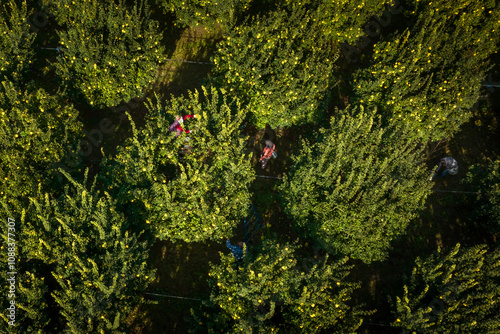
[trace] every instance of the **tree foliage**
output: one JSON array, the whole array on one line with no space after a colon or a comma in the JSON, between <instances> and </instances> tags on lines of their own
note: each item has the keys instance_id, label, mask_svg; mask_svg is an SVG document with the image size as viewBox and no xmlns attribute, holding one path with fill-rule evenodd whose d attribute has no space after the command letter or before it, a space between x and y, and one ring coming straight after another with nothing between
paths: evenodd
<instances>
[{"instance_id":1,"label":"tree foliage","mask_svg":"<svg viewBox=\"0 0 500 334\"><path fill-rule=\"evenodd\" d=\"M500 1L404 0L404 12L398 0L258 0L38 0L5 0L0 6L0 218L15 219L16 260L15 267L16 327L8 326L8 297L0 300L0 333L121 333L139 330L127 328L137 311L144 291L155 277L147 262L153 241L218 242L240 227L253 199L268 232L282 232L293 225L304 238L335 256L312 260L299 245L268 240L246 251L243 261L236 262L229 252L211 266L209 278L195 268L193 286L203 289L200 279L208 278L212 296L189 325L200 332L352 333L360 330L365 317L372 313L358 304L367 296L355 292L361 285L349 281L348 257L368 263L386 259L394 239L404 236L409 223L414 221L431 189L421 150L427 141L452 136L469 118L481 94L480 87L495 58L500 39ZM482 333L499 332L499 250L488 252L485 245L462 249L457 245L454 250L417 260L412 275L395 299L392 326L413 332ZM143 95L156 78L167 48L178 55L207 57L215 49L210 88L146 102L147 114L139 107L129 116L130 128L122 116L113 136L101 136L111 130L110 119L101 119L98 130L82 131L82 124L96 124L97 111ZM473 226L487 227L496 243L500 218L499 159L471 167L465 181L478 198L471 197ZM259 127L290 127L286 132L276 131L282 164L271 169L275 177L291 166L283 181L273 180L252 185L258 166L252 166L252 149L245 134L256 130L247 121ZM166 89L182 93L191 82L208 73L185 64L172 66ZM7 244L11 227L0 229L1 295L8 296L12 246ZM222 40L181 34L183 43L172 45L181 25L222 30ZM87 174L79 175L83 155L91 155L91 143L102 147L103 161L85 159L97 176L90 182ZM345 44L363 54L355 65L338 60ZM176 115L197 115L181 125L191 133L168 133ZM327 108L339 96L361 107L340 111ZM296 127L323 121L328 113L328 124L318 132L316 126ZM374 21L391 30L392 34L379 36ZM163 19L162 26L175 34L166 39L155 19ZM284 211L289 217L274 224L271 220ZM59 46L59 56L40 50ZM191 49L193 38L204 38L204 42ZM378 40L372 51L366 34ZM71 176L57 166L73 166ZM275 189L280 190L281 202L276 204ZM294 141L300 131L308 140ZM171 295L189 298L185 290ZM163 277L160 285L173 283ZM260 141L261 131L251 134ZM291 151L301 144L294 157Z\"/></svg>"},{"instance_id":2,"label":"tree foliage","mask_svg":"<svg viewBox=\"0 0 500 334\"><path fill-rule=\"evenodd\" d=\"M56 4L55 16L62 29L57 32L63 51L62 56L53 64L63 86L82 97L88 104L98 107L118 105L122 100L127 101L136 96L142 96L144 91L155 79L158 66L163 60L164 54L164 48L161 44L162 33L158 30L160 24L150 18L150 11L143 1L134 1L131 7L121 0L89 0L73 2L69 0L57 0L52 4Z\"/></svg>"},{"instance_id":3,"label":"tree foliage","mask_svg":"<svg viewBox=\"0 0 500 334\"><path fill-rule=\"evenodd\" d=\"M223 27L223 29L231 29L242 16L249 8L253 0L241 0L237 1L227 0L156 0L156 2L169 12L175 14L176 22L183 26L202 26L211 28L216 26Z\"/></svg>"},{"instance_id":4,"label":"tree foliage","mask_svg":"<svg viewBox=\"0 0 500 334\"><path fill-rule=\"evenodd\" d=\"M377 108L385 118L391 121L404 123L413 128L416 137L422 141L437 140L450 136L457 132L460 126L470 118L471 114L470 110L480 97L480 88L489 68L489 58L498 48L500 23L497 19L500 13L500 8L495 5L495 1L475 2L466 0L456 1L449 0L437 2L415 2L416 10L412 12L416 18L416 23L401 33L396 33L390 38L384 39L375 45L372 60L369 66L356 72L352 82L357 101Z\"/></svg>"},{"instance_id":5,"label":"tree foliage","mask_svg":"<svg viewBox=\"0 0 500 334\"><path fill-rule=\"evenodd\" d=\"M33 306L28 304L40 299L40 311L46 311L43 293L47 289L42 286L44 280L52 282L49 291L55 303L50 312L57 310L59 317L51 316L50 327L61 332L81 333L98 332L123 332L125 325L124 320L142 298L141 294L154 277L154 273L147 268L148 248L147 242L139 240L140 234L131 233L125 230L126 218L115 209L117 202L106 193L101 195L95 189L95 183L89 188L76 182L66 174L72 185L67 185L61 197L55 198L46 193L38 192L36 197L31 198L31 205L19 219L18 245L22 250L23 262L29 259L31 263L25 263L26 274L19 276L21 286L27 283L28 287L17 292L22 296L29 297L34 296L38 298L22 303L20 308L31 311L26 317L39 322L31 326L42 331L47 321L47 315L32 314ZM30 278L33 269L36 273L36 279ZM85 175L84 184L88 181ZM3 203L4 209L9 207ZM24 326L31 325L28 321Z\"/></svg>"},{"instance_id":6,"label":"tree foliage","mask_svg":"<svg viewBox=\"0 0 500 334\"><path fill-rule=\"evenodd\" d=\"M430 190L431 185L425 178L426 170L419 162L423 159L415 144L407 138L404 129L398 126L391 125L383 127L375 112L366 112L362 109L357 113L352 111L331 120L330 128L320 130L321 136L317 144L303 140L301 152L293 158L294 162L280 189L285 205L285 212L294 219L295 225L308 237L313 239L327 250L339 252L367 262L384 259L393 239L404 232L408 223L416 216Z\"/></svg>"},{"instance_id":7,"label":"tree foliage","mask_svg":"<svg viewBox=\"0 0 500 334\"><path fill-rule=\"evenodd\" d=\"M19 85L26 77L26 73L33 58L33 52L32 45L35 35L29 31L29 25L27 22L29 12L25 1L8 1L0 5L0 81L6 80L10 80Z\"/></svg>"},{"instance_id":8,"label":"tree foliage","mask_svg":"<svg viewBox=\"0 0 500 334\"><path fill-rule=\"evenodd\" d=\"M191 241L214 240L227 236L246 214L250 203L249 185L254 178L254 172L250 164L250 156L245 153L245 138L241 135L240 126L245 117L246 112L237 101L227 101L224 93L212 88L210 93L203 87L204 96L200 97L198 92L190 93L188 98L172 98L163 107L160 102L156 105L150 105L145 127L139 131L134 126L133 137L120 148L115 158L110 158L104 162L109 175L108 184L109 189L114 192L131 216L140 217L153 227L158 238L163 239ZM198 114L198 118L185 120L183 127L192 129L188 142L185 133L175 139L175 133L168 134L169 125L174 121L174 115Z\"/></svg>"},{"instance_id":9,"label":"tree foliage","mask_svg":"<svg viewBox=\"0 0 500 334\"><path fill-rule=\"evenodd\" d=\"M336 261L328 261L328 257L306 268L296 266L301 257L297 254L298 246L288 243L281 245L272 240L266 240L256 251L245 255L242 263L236 263L232 255L221 255L221 264L212 265L210 272L212 293L210 299L217 309L207 317L207 314L197 319L204 329L208 328L210 332L224 332L235 333L244 332L267 333L282 330L289 333L318 333L324 331L331 333L354 333L362 322L362 317L370 312L362 311L359 306L351 307L348 302L354 290L359 288L359 284L345 281L351 267L346 264L347 258Z\"/></svg>"},{"instance_id":10,"label":"tree foliage","mask_svg":"<svg viewBox=\"0 0 500 334\"><path fill-rule=\"evenodd\" d=\"M381 13L384 9L384 5L388 5L394 1L384 0L367 1L359 0L350 1L336 0L286 0L283 5L293 11L297 11L305 7L310 8L314 15L313 23L324 37L337 43L344 43L355 44L365 33L365 26L374 15Z\"/></svg>"},{"instance_id":11,"label":"tree foliage","mask_svg":"<svg viewBox=\"0 0 500 334\"><path fill-rule=\"evenodd\" d=\"M322 35L311 13L301 9L290 13L284 10L277 10L265 17L256 17L248 24L239 26L228 32L223 41L218 45L218 51L213 60L216 66L214 73L217 84L225 88L232 94L241 98L252 109L254 123L261 128L268 123L271 127L286 126L315 121L320 118L328 101L329 89L335 82L332 71L336 56L336 52Z\"/></svg>"},{"instance_id":12,"label":"tree foliage","mask_svg":"<svg viewBox=\"0 0 500 334\"><path fill-rule=\"evenodd\" d=\"M493 333L497 331L500 325L500 287L499 283L500 271L500 252L496 250L487 254L487 247L483 245L460 249L460 243L448 254L439 253L423 260L417 258L411 277L404 289L403 295L397 297L393 306L396 319L391 325L413 331L439 333Z\"/></svg>"},{"instance_id":13,"label":"tree foliage","mask_svg":"<svg viewBox=\"0 0 500 334\"><path fill-rule=\"evenodd\" d=\"M39 263L30 259L26 250L23 246L27 240L18 237L22 232L26 232L21 224L26 218L26 210L20 210L12 203L6 203L5 199L0 199L0 214L3 216L2 223L6 224L9 218L14 222L13 231L3 227L0 234L2 239L0 250L2 254L0 257L0 263L3 269L0 274L2 281L8 283L0 285L0 292L4 297L1 302L0 321L0 329L9 328L8 333L34 333L41 334L45 333L44 328L50 323L49 302L47 299L47 293L48 289L43 272ZM14 268L15 282L14 280L15 291L10 290L11 281L7 281L7 279L12 280L13 272L10 267L7 256L9 248L14 248L15 257ZM7 308L11 306L10 301L15 301L15 319L9 318L10 312ZM14 327L7 324L13 320ZM13 291L15 298L10 298ZM7 333L7 331L2 330L2 333Z\"/></svg>"},{"instance_id":14,"label":"tree foliage","mask_svg":"<svg viewBox=\"0 0 500 334\"><path fill-rule=\"evenodd\" d=\"M64 103L60 95L50 95L42 89L36 89L31 85L25 89L18 88L12 81L2 81L0 85L0 149L2 153L0 157L0 197L7 201L14 201L35 193L40 182L48 184L53 175L49 167L54 163L66 160L66 153L65 146L74 143L81 125L77 119L78 113L71 104Z\"/></svg>"}]
</instances>

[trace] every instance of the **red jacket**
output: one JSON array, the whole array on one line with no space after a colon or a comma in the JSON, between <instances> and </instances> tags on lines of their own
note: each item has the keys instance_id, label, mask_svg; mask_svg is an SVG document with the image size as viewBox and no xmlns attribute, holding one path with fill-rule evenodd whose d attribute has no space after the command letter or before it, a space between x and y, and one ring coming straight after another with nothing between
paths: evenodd
<instances>
[{"instance_id":1,"label":"red jacket","mask_svg":"<svg viewBox=\"0 0 500 334\"><path fill-rule=\"evenodd\" d=\"M179 136L181 132L191 133L191 130L184 130L181 125L181 123L177 120L170 126L169 131L170 132L176 131L177 133L176 137L177 136ZM192 115L186 115L182 116L182 118L183 121L188 118L193 118L196 116Z\"/></svg>"},{"instance_id":2,"label":"red jacket","mask_svg":"<svg viewBox=\"0 0 500 334\"><path fill-rule=\"evenodd\" d=\"M274 143L272 148L270 148L266 146L263 150L260 160L272 158L271 157L275 149L275 147Z\"/></svg>"}]
</instances>

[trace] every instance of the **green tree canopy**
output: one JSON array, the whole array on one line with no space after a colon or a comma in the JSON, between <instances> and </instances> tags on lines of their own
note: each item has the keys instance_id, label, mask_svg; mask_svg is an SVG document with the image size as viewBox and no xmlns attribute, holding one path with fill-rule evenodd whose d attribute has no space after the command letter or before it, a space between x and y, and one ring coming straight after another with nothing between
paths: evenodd
<instances>
[{"instance_id":1,"label":"green tree canopy","mask_svg":"<svg viewBox=\"0 0 500 334\"><path fill-rule=\"evenodd\" d=\"M43 331L47 321L47 315L33 314L33 307L40 307L40 312L47 312L45 304L35 305L29 304L39 300L44 302L43 292L48 289L43 287L43 281L51 281L49 291L56 304L51 307L50 312L57 312L58 316L52 316L49 324L52 330L65 331L73 333L122 332L127 324L123 321L132 310L143 298L141 293L154 278L154 273L147 268L148 250L147 242L139 240L139 236L125 230L126 222L125 216L116 210L116 201L106 193L101 195L95 189L95 180L90 188L76 182L63 172L71 183L60 197L56 198L40 191L31 200L31 205L20 215L12 212L4 202L2 214L17 218L17 247L23 251L17 255L27 273L18 276L20 285L25 287L17 292L21 295L19 309L28 311L26 317L40 322L35 324L29 321L21 326L29 326ZM22 297L38 297L32 301ZM31 278L32 273L36 273L36 279ZM85 175L84 184L88 181Z\"/></svg>"},{"instance_id":2,"label":"green tree canopy","mask_svg":"<svg viewBox=\"0 0 500 334\"><path fill-rule=\"evenodd\" d=\"M66 161L67 153L65 146L75 144L81 125L77 119L78 113L72 104L65 103L59 95L51 96L42 89L34 89L31 84L25 89L18 88L12 81L1 81L0 86L0 152L0 198L14 202L31 195L36 192L39 183L43 182L46 186L54 175L50 170L50 166L58 162Z\"/></svg>"},{"instance_id":3,"label":"green tree canopy","mask_svg":"<svg viewBox=\"0 0 500 334\"><path fill-rule=\"evenodd\" d=\"M314 22L314 15L304 9L291 12L277 10L265 17L254 17L249 24L240 26L228 32L223 41L219 44L217 54L213 57L215 79L218 85L227 89L230 94L237 96L247 103L253 115L253 122L261 128L268 123L271 127L286 126L315 121L322 115L328 101L329 89L335 82L332 71L336 56L336 51L322 35L320 30Z\"/></svg>"},{"instance_id":4,"label":"green tree canopy","mask_svg":"<svg viewBox=\"0 0 500 334\"><path fill-rule=\"evenodd\" d=\"M61 30L57 31L63 51L62 56L53 64L63 84L70 92L80 95L88 104L98 107L118 105L122 100L127 101L136 96L142 96L144 91L155 79L158 66L163 60L164 54L164 48L161 44L162 33L158 29L160 24L150 18L150 11L143 1L134 1L131 7L121 0L94 0L78 1L74 3L70 0L55 0L55 13L57 21L61 26Z\"/></svg>"},{"instance_id":5,"label":"green tree canopy","mask_svg":"<svg viewBox=\"0 0 500 334\"><path fill-rule=\"evenodd\" d=\"M500 23L498 19L500 11L494 0L482 2L445 0L437 2L415 2L416 25L381 41L375 45L372 60L368 67L358 70L353 77L352 83L356 100L369 106L376 106L381 114L390 121L402 122L410 126L421 141L438 140L455 134L461 125L471 117L470 109L479 100L481 83L485 78L489 67L489 58L498 48Z\"/></svg>"},{"instance_id":6,"label":"green tree canopy","mask_svg":"<svg viewBox=\"0 0 500 334\"><path fill-rule=\"evenodd\" d=\"M399 1L383 0L368 1L360 0L349 1L337 0L285 0L283 5L293 11L297 11L304 7L310 8L313 13L313 21L319 30L322 36L335 43L344 43L355 44L361 37L365 35L365 28L367 24L375 15L379 14L384 17L382 19L389 19L385 16L392 14L385 13L383 16L384 5L396 5L392 3Z\"/></svg>"},{"instance_id":7,"label":"green tree canopy","mask_svg":"<svg viewBox=\"0 0 500 334\"><path fill-rule=\"evenodd\" d=\"M0 4L0 81L7 79L12 81L18 85L25 79L26 72L32 62L33 54L32 44L36 34L31 33L28 21L29 12L25 1L7 1Z\"/></svg>"},{"instance_id":8,"label":"green tree canopy","mask_svg":"<svg viewBox=\"0 0 500 334\"><path fill-rule=\"evenodd\" d=\"M212 88L210 93L203 87L204 96L200 97L197 91L189 93L189 98L180 97L169 100L165 104L149 105L149 111L144 128L138 131L133 123L133 137L120 147L115 158L104 159L105 172L110 174L106 185L120 200L128 214L138 217L152 226L158 238L171 240L198 241L219 239L231 234L232 228L236 226L246 214L250 203L249 186L254 177L250 156L245 153L245 139L241 132L240 127L247 113L237 101L227 101L224 93ZM182 127L193 130L188 139L185 133L176 138L174 133L168 134L169 125L174 122L174 115L196 114L197 118L186 119Z\"/></svg>"},{"instance_id":9,"label":"green tree canopy","mask_svg":"<svg viewBox=\"0 0 500 334\"><path fill-rule=\"evenodd\" d=\"M321 136L316 144L303 140L301 153L293 157L294 163L280 188L285 205L285 211L304 235L316 241L326 250L339 252L367 262L384 259L390 246L390 242L405 231L407 225L416 215L430 191L431 183L426 180L426 169L421 165L422 157L421 152L405 135L404 129L398 126L391 125L384 127L374 112L366 112L362 109L357 113L351 111L332 119L329 128L320 130Z\"/></svg>"},{"instance_id":10,"label":"green tree canopy","mask_svg":"<svg viewBox=\"0 0 500 334\"><path fill-rule=\"evenodd\" d=\"M13 203L8 203L4 199L0 199L0 211L3 227L0 233L2 241L0 248L2 255L0 259L0 265L5 269L0 272L0 277L4 283L0 287L0 292L4 297L0 303L1 308L0 315L0 328L6 333L5 328L9 329L8 333L32 333L43 334L47 325L50 323L50 319L47 282L45 280L46 271L44 272L39 262L31 259L29 252L23 245L34 240L23 238L30 235L23 224L26 220L26 208L20 209ZM11 307L10 301L15 301L15 318L10 317L10 312L7 308ZM9 251L15 254L13 261L8 260ZM14 283L15 291L10 290L11 283ZM14 275L14 281L11 280Z\"/></svg>"},{"instance_id":11,"label":"green tree canopy","mask_svg":"<svg viewBox=\"0 0 500 334\"><path fill-rule=\"evenodd\" d=\"M394 314L397 318L391 325L411 331L439 333L493 333L497 331L500 325L500 287L499 283L500 271L500 252L496 250L487 254L487 247L483 245L460 249L460 243L449 254L444 254L440 251L426 259L417 258L411 277L404 287L404 293L397 297L393 304Z\"/></svg>"},{"instance_id":12,"label":"green tree canopy","mask_svg":"<svg viewBox=\"0 0 500 334\"><path fill-rule=\"evenodd\" d=\"M202 323L203 328L209 328L209 332L221 332L238 333L243 332L268 333L282 330L289 333L318 333L326 331L330 333L354 333L361 324L363 316L371 312L362 311L360 306L352 307L349 302L353 292L360 285L345 280L352 266L346 265L347 258L336 261L329 261L327 256L324 260L319 260L313 265L302 268L297 265L302 258L298 254L298 246L294 244L280 244L272 240L267 240L253 252L246 254L242 262L236 263L232 255L221 255L221 263L217 265L212 264L210 272L212 293L210 298L217 310L199 317L197 321Z\"/></svg>"},{"instance_id":13,"label":"green tree canopy","mask_svg":"<svg viewBox=\"0 0 500 334\"><path fill-rule=\"evenodd\" d=\"M241 0L237 1L229 0L156 0L156 2L169 12L175 14L176 22L183 26L201 26L213 28L217 25L226 29L232 28L241 17L249 8L253 0Z\"/></svg>"}]
</instances>

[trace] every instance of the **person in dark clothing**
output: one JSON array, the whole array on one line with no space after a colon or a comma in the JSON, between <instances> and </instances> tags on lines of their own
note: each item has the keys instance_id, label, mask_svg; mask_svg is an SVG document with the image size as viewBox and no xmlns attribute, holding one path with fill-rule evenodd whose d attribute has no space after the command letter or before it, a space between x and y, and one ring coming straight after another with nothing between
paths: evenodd
<instances>
[{"instance_id":1,"label":"person in dark clothing","mask_svg":"<svg viewBox=\"0 0 500 334\"><path fill-rule=\"evenodd\" d=\"M275 150L275 144L269 140L266 140L266 145L264 148L259 161L260 161L262 165L262 169L264 169L266 166L271 157L272 157Z\"/></svg>"},{"instance_id":2,"label":"person in dark clothing","mask_svg":"<svg viewBox=\"0 0 500 334\"><path fill-rule=\"evenodd\" d=\"M242 241L238 242L238 243L236 246L231 244L229 239L227 239L226 244L226 245L231 251L234 257L238 260L242 260L243 258L244 253L243 252L243 243Z\"/></svg>"},{"instance_id":3,"label":"person in dark clothing","mask_svg":"<svg viewBox=\"0 0 500 334\"><path fill-rule=\"evenodd\" d=\"M441 159L440 159L439 163L435 171L435 175L437 175L440 170L443 170L440 176L440 178L444 177L446 174L455 175L458 173L458 164L457 162L454 158L450 157L445 157Z\"/></svg>"}]
</instances>

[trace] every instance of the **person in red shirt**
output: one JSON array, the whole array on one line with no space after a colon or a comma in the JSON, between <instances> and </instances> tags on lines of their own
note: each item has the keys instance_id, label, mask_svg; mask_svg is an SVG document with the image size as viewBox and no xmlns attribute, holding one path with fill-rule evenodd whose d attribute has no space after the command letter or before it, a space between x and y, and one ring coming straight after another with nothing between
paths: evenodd
<instances>
[{"instance_id":1,"label":"person in red shirt","mask_svg":"<svg viewBox=\"0 0 500 334\"><path fill-rule=\"evenodd\" d=\"M174 123L170 125L169 129L169 133L175 131L176 131L176 138L183 132L189 133L193 130L186 130L182 128L182 125L185 119L190 118L195 118L198 116L196 115L185 115L183 116L176 116L175 119Z\"/></svg>"},{"instance_id":2,"label":"person in red shirt","mask_svg":"<svg viewBox=\"0 0 500 334\"><path fill-rule=\"evenodd\" d=\"M264 169L272 156L275 149L275 144L269 140L266 140L266 145L264 148L259 161L261 161L262 165L262 169Z\"/></svg>"}]
</instances>

